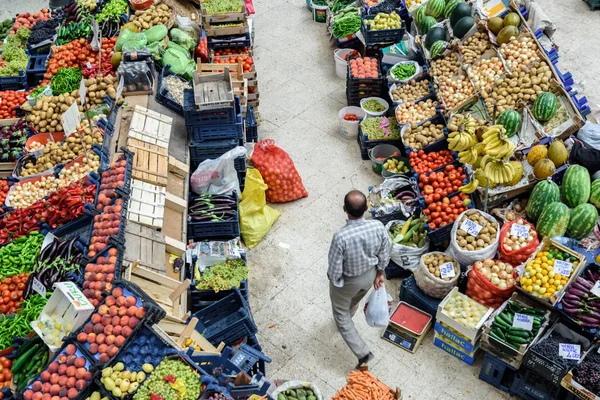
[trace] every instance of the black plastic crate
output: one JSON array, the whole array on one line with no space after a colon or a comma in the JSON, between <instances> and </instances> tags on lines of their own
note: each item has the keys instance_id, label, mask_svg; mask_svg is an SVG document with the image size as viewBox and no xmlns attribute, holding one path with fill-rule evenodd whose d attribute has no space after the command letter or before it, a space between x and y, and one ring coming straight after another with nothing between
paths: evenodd
<instances>
[{"instance_id":1,"label":"black plastic crate","mask_svg":"<svg viewBox=\"0 0 600 400\"><path fill-rule=\"evenodd\" d=\"M155 97L156 101L160 104L170 109L178 114L182 116L184 115L183 110L183 104L180 104L170 96L167 88L162 86L162 80L166 77L170 76L174 76L178 79L183 82L189 82L184 78L170 71L170 65L166 65L158 75L158 84Z\"/></svg>"},{"instance_id":2,"label":"black plastic crate","mask_svg":"<svg viewBox=\"0 0 600 400\"><path fill-rule=\"evenodd\" d=\"M218 221L198 222L192 221L188 219L187 228L187 239L196 241L204 239L209 239L226 238L230 239L239 236L240 232L238 198L236 193L234 191L233 196L236 202L235 212L233 219L225 221ZM190 195L192 200L195 196L194 195Z\"/></svg>"},{"instance_id":3,"label":"black plastic crate","mask_svg":"<svg viewBox=\"0 0 600 400\"><path fill-rule=\"evenodd\" d=\"M400 289L399 299L418 308L419 309L431 315L434 320L438 309L437 308L442 299L436 299L425 294L417 285L414 276L411 276L403 280Z\"/></svg>"},{"instance_id":4,"label":"black plastic crate","mask_svg":"<svg viewBox=\"0 0 600 400\"><path fill-rule=\"evenodd\" d=\"M15 90L28 89L29 87L27 83L27 76L24 71L20 70L18 76L4 76L0 77L0 91L11 90Z\"/></svg>"},{"instance_id":5,"label":"black plastic crate","mask_svg":"<svg viewBox=\"0 0 600 400\"><path fill-rule=\"evenodd\" d=\"M196 109L193 89L186 89L184 92L184 100L183 109L186 128L189 130L191 127L202 126L212 124L232 124L237 122L237 116L241 107L241 103L239 97L234 97L234 103L232 106L209 110L200 111Z\"/></svg>"},{"instance_id":6,"label":"black plastic crate","mask_svg":"<svg viewBox=\"0 0 600 400\"><path fill-rule=\"evenodd\" d=\"M46 53L41 55L31 55L28 61L26 71L27 79L27 83L30 87L34 87L38 85L44 78L43 77L46 72L46 63L48 56Z\"/></svg>"},{"instance_id":7,"label":"black plastic crate","mask_svg":"<svg viewBox=\"0 0 600 400\"><path fill-rule=\"evenodd\" d=\"M191 312L196 312L216 302L233 293L233 289L219 291L218 293L211 290L204 290L196 289L193 283L189 288L189 296L188 307ZM238 289L246 301L249 301L248 280L246 279L241 281Z\"/></svg>"},{"instance_id":8,"label":"black plastic crate","mask_svg":"<svg viewBox=\"0 0 600 400\"><path fill-rule=\"evenodd\" d=\"M243 146L243 140L228 139L226 140L216 140L204 142L190 142L189 147L192 170L195 170L202 161L209 159L215 159L238 146Z\"/></svg>"},{"instance_id":9,"label":"black plastic crate","mask_svg":"<svg viewBox=\"0 0 600 400\"><path fill-rule=\"evenodd\" d=\"M258 123L256 117L255 111L253 106L248 106L244 122L245 122L246 138L246 142L258 142Z\"/></svg>"},{"instance_id":10,"label":"black plastic crate","mask_svg":"<svg viewBox=\"0 0 600 400\"><path fill-rule=\"evenodd\" d=\"M368 30L366 25L365 20L373 20L376 15L363 15L361 25L361 32L365 41L367 45L370 45L380 43L391 44L399 42L403 38L405 31L404 20L403 22L401 18L401 28L397 29L377 30ZM401 13L400 10L395 10L399 17Z\"/></svg>"},{"instance_id":11,"label":"black plastic crate","mask_svg":"<svg viewBox=\"0 0 600 400\"><path fill-rule=\"evenodd\" d=\"M50 53L52 44L52 39L48 39L46 40L41 42L34 45L32 45L29 43L26 44L28 54L33 55L47 55Z\"/></svg>"},{"instance_id":12,"label":"black plastic crate","mask_svg":"<svg viewBox=\"0 0 600 400\"><path fill-rule=\"evenodd\" d=\"M204 124L196 126L188 126L186 125L190 141L198 143L207 141L218 140L229 140L227 139L243 140L244 136L244 121L242 117L241 104L236 101L236 118L235 123L227 124Z\"/></svg>"},{"instance_id":13,"label":"black plastic crate","mask_svg":"<svg viewBox=\"0 0 600 400\"><path fill-rule=\"evenodd\" d=\"M385 271L386 279L402 278L402 279L406 278L411 275L411 272L399 266L394 262L390 260L384 271Z\"/></svg>"},{"instance_id":14,"label":"black plastic crate","mask_svg":"<svg viewBox=\"0 0 600 400\"><path fill-rule=\"evenodd\" d=\"M232 47L251 47L251 40L250 35L251 34L247 33L242 35L236 35L213 37L208 37L208 48L212 50L217 49Z\"/></svg>"},{"instance_id":15,"label":"black plastic crate","mask_svg":"<svg viewBox=\"0 0 600 400\"><path fill-rule=\"evenodd\" d=\"M436 230L432 230L429 226L429 220L425 227L429 239L431 244L435 246L443 246L447 242L449 242L453 225L454 225L455 221L452 222L442 227L437 228ZM469 204L467 208L470 209L474 208L475 202L473 194L470 194L471 203ZM422 210L426 208L423 198L420 198ZM449 198L460 195L460 192L446 196Z\"/></svg>"},{"instance_id":16,"label":"black plastic crate","mask_svg":"<svg viewBox=\"0 0 600 400\"><path fill-rule=\"evenodd\" d=\"M553 385L551 381L545 379L531 370L521 368L521 370L517 371L510 389L511 394L522 398L526 400L554 400L564 398L566 390L560 386Z\"/></svg>"},{"instance_id":17,"label":"black plastic crate","mask_svg":"<svg viewBox=\"0 0 600 400\"><path fill-rule=\"evenodd\" d=\"M499 359L486 352L485 355L479 376L479 378L484 381L503 391L509 392L516 373L516 369Z\"/></svg>"}]
</instances>

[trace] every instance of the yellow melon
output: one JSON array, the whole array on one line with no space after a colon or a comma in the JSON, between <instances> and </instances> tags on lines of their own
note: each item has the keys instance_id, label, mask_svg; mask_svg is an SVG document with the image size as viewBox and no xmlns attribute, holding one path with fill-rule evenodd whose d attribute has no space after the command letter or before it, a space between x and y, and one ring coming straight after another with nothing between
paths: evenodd
<instances>
[{"instance_id":1,"label":"yellow melon","mask_svg":"<svg viewBox=\"0 0 600 400\"><path fill-rule=\"evenodd\" d=\"M507 184L506 182L506 186L513 186L517 184L521 179L523 177L524 169L522 163L518 161L511 161L509 164L513 166L514 172L513 177Z\"/></svg>"},{"instance_id":2,"label":"yellow melon","mask_svg":"<svg viewBox=\"0 0 600 400\"><path fill-rule=\"evenodd\" d=\"M565 164L568 158L568 152L563 142L559 140L554 140L549 147L548 152L548 158L554 163L557 168Z\"/></svg>"},{"instance_id":3,"label":"yellow melon","mask_svg":"<svg viewBox=\"0 0 600 400\"><path fill-rule=\"evenodd\" d=\"M543 145L537 145L530 149L529 153L527 155L527 160L530 165L534 167L537 163L539 161L547 157L548 152L546 147Z\"/></svg>"},{"instance_id":4,"label":"yellow melon","mask_svg":"<svg viewBox=\"0 0 600 400\"><path fill-rule=\"evenodd\" d=\"M535 164L534 169L534 174L537 179L544 179L549 177L553 175L556 170L554 163L548 158L543 158L545 159L540 160Z\"/></svg>"}]
</instances>

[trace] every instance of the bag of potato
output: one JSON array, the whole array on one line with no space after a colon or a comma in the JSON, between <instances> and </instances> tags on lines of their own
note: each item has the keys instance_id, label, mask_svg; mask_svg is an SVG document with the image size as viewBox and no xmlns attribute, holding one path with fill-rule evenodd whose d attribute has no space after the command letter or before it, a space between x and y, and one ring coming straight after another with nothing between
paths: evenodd
<instances>
[{"instance_id":1,"label":"bag of potato","mask_svg":"<svg viewBox=\"0 0 600 400\"><path fill-rule=\"evenodd\" d=\"M460 274L460 265L448 255L442 252L435 251L421 255L419 268L414 272L414 276L417 286L426 294L432 297L442 299L457 285Z\"/></svg>"},{"instance_id":2,"label":"bag of potato","mask_svg":"<svg viewBox=\"0 0 600 400\"><path fill-rule=\"evenodd\" d=\"M419 219L413 220L412 218L407 221L392 220L386 224L386 229L390 237L392 242L390 250L390 259L399 266L404 269L409 270L414 272L418 269L421 255L427 252L429 248L429 240L426 233L423 220ZM410 224L405 227L406 223Z\"/></svg>"},{"instance_id":3,"label":"bag of potato","mask_svg":"<svg viewBox=\"0 0 600 400\"><path fill-rule=\"evenodd\" d=\"M460 214L453 225L451 233L451 240L446 252L451 257L464 266L469 266L479 260L487 258L493 258L497 251L499 242L499 225L496 219L492 216L482 211L475 209L470 209Z\"/></svg>"},{"instance_id":4,"label":"bag of potato","mask_svg":"<svg viewBox=\"0 0 600 400\"><path fill-rule=\"evenodd\" d=\"M539 244L539 237L534 225L521 218L505 223L500 231L499 252L502 259L507 261L516 266L526 261L535 251Z\"/></svg>"}]
</instances>

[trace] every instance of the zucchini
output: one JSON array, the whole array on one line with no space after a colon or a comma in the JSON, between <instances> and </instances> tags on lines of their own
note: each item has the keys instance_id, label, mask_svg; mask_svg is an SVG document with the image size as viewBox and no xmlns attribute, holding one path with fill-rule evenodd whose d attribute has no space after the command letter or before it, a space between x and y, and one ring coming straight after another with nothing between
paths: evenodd
<instances>
[{"instance_id":1,"label":"zucchini","mask_svg":"<svg viewBox=\"0 0 600 400\"><path fill-rule=\"evenodd\" d=\"M489 332L492 332L497 336L501 338L503 340L505 340L505 335L503 331L497 327L495 328L494 328Z\"/></svg>"},{"instance_id":2,"label":"zucchini","mask_svg":"<svg viewBox=\"0 0 600 400\"><path fill-rule=\"evenodd\" d=\"M528 331L518 328L513 328L508 331L508 333L509 335L518 337L525 338L529 339L531 333Z\"/></svg>"},{"instance_id":3,"label":"zucchini","mask_svg":"<svg viewBox=\"0 0 600 400\"><path fill-rule=\"evenodd\" d=\"M33 354L38 350L39 344L36 344L28 350L13 364L12 369L13 374L16 373L20 372L23 367L31 360Z\"/></svg>"},{"instance_id":4,"label":"zucchini","mask_svg":"<svg viewBox=\"0 0 600 400\"><path fill-rule=\"evenodd\" d=\"M489 336L490 336L495 339L503 343L506 343L506 341L498 336L492 331L490 331Z\"/></svg>"},{"instance_id":5,"label":"zucchini","mask_svg":"<svg viewBox=\"0 0 600 400\"><path fill-rule=\"evenodd\" d=\"M506 329L510 329L512 326L512 325L508 323L498 315L494 318L494 322L500 326L501 327Z\"/></svg>"},{"instance_id":6,"label":"zucchini","mask_svg":"<svg viewBox=\"0 0 600 400\"><path fill-rule=\"evenodd\" d=\"M512 327L513 321L513 316L508 314L509 313L502 313L497 316L506 323L505 324L509 326L510 327Z\"/></svg>"},{"instance_id":7,"label":"zucchini","mask_svg":"<svg viewBox=\"0 0 600 400\"><path fill-rule=\"evenodd\" d=\"M509 335L506 336L508 341L519 345L520 344L528 344L531 342L530 341L529 337L525 338L522 337L509 334Z\"/></svg>"}]
</instances>

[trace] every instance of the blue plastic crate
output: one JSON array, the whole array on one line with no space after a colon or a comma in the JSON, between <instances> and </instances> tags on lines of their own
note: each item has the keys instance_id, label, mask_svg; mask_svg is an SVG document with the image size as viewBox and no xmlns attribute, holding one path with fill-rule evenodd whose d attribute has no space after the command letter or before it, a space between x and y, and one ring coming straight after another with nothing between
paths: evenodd
<instances>
[{"instance_id":1,"label":"blue plastic crate","mask_svg":"<svg viewBox=\"0 0 600 400\"><path fill-rule=\"evenodd\" d=\"M435 316L437 312L437 308L442 299L436 299L425 294L417 285L413 275L403 280L401 285L399 298L400 300L412 305L431 315L435 321Z\"/></svg>"},{"instance_id":2,"label":"blue plastic crate","mask_svg":"<svg viewBox=\"0 0 600 400\"><path fill-rule=\"evenodd\" d=\"M237 288L233 288L234 293L203 309L191 315L199 320L195 329L214 345L218 345L221 342L230 345L250 335L254 334L258 331L251 314L248 304Z\"/></svg>"},{"instance_id":3,"label":"blue plastic crate","mask_svg":"<svg viewBox=\"0 0 600 400\"><path fill-rule=\"evenodd\" d=\"M232 347L225 347L220 354L216 354L196 352L191 347L187 349L186 354L189 358L191 360L210 375L215 377L219 383L224 384L231 375L237 375L241 370L228 360L232 352Z\"/></svg>"},{"instance_id":4,"label":"blue plastic crate","mask_svg":"<svg viewBox=\"0 0 600 400\"><path fill-rule=\"evenodd\" d=\"M236 117L236 122L232 124L216 124L214 125L204 124L200 126L187 127L188 134L190 141L198 143L215 140L225 140L229 139L242 140L244 137L244 132L242 114L240 109Z\"/></svg>"},{"instance_id":5,"label":"blue plastic crate","mask_svg":"<svg viewBox=\"0 0 600 400\"><path fill-rule=\"evenodd\" d=\"M188 291L189 296L188 305L189 310L193 313L199 311L233 293L232 289L215 292L211 290L200 290L195 288L195 284L191 284ZM246 301L249 301L248 280L246 279L240 282L239 289Z\"/></svg>"},{"instance_id":6,"label":"blue plastic crate","mask_svg":"<svg viewBox=\"0 0 600 400\"><path fill-rule=\"evenodd\" d=\"M485 352L485 355L480 373L479 378L499 389L504 391L509 392L516 373L516 369L499 359Z\"/></svg>"},{"instance_id":7,"label":"blue plastic crate","mask_svg":"<svg viewBox=\"0 0 600 400\"><path fill-rule=\"evenodd\" d=\"M191 88L184 90L184 100L183 109L186 128L189 130L191 127L202 126L210 124L232 124L237 122L237 117L238 113L241 108L241 103L239 97L234 97L234 104L229 107L225 107L217 109L200 111L196 110L196 106L194 96L194 92Z\"/></svg>"},{"instance_id":8,"label":"blue plastic crate","mask_svg":"<svg viewBox=\"0 0 600 400\"><path fill-rule=\"evenodd\" d=\"M234 238L240 235L239 211L237 195L234 191L233 195L236 201L236 205L234 218L231 220L221 221L195 222L188 219L187 230L187 239L196 241L204 239L229 238ZM192 194L191 199L195 198Z\"/></svg>"},{"instance_id":9,"label":"blue plastic crate","mask_svg":"<svg viewBox=\"0 0 600 400\"><path fill-rule=\"evenodd\" d=\"M258 123L256 117L255 111L253 106L248 106L245 118L246 140L248 142L258 142Z\"/></svg>"},{"instance_id":10,"label":"blue plastic crate","mask_svg":"<svg viewBox=\"0 0 600 400\"><path fill-rule=\"evenodd\" d=\"M18 76L4 76L0 77L0 91L11 90L15 90L28 89L29 87L27 83L27 76L24 71L20 70Z\"/></svg>"},{"instance_id":11,"label":"blue plastic crate","mask_svg":"<svg viewBox=\"0 0 600 400\"><path fill-rule=\"evenodd\" d=\"M526 400L553 400L561 398L561 394L567 391L562 387L553 385L551 381L547 380L530 370L522 367L516 374L513 382L510 388L510 394Z\"/></svg>"},{"instance_id":12,"label":"blue plastic crate","mask_svg":"<svg viewBox=\"0 0 600 400\"><path fill-rule=\"evenodd\" d=\"M243 140L229 139L227 140L215 140L204 142L190 142L189 147L192 170L195 170L200 163L208 159L215 159L238 146L243 146ZM241 168L240 160L238 162L236 170Z\"/></svg>"},{"instance_id":13,"label":"blue plastic crate","mask_svg":"<svg viewBox=\"0 0 600 400\"><path fill-rule=\"evenodd\" d=\"M46 61L48 57L47 53L40 55L32 55L29 59L27 65L26 71L27 79L27 83L30 87L34 87L38 85L44 78L43 77L46 72Z\"/></svg>"},{"instance_id":14,"label":"blue plastic crate","mask_svg":"<svg viewBox=\"0 0 600 400\"><path fill-rule=\"evenodd\" d=\"M230 362L237 366L242 371L252 376L260 373L264 375L266 374L265 364L271 362L271 359L264 354L261 351L254 348L247 344L242 344L238 350L230 357ZM253 339L258 344L254 335L252 335Z\"/></svg>"},{"instance_id":15,"label":"blue plastic crate","mask_svg":"<svg viewBox=\"0 0 600 400\"><path fill-rule=\"evenodd\" d=\"M168 89L162 85L163 78L170 76L174 76L183 82L188 82L186 79L170 71L170 65L166 65L158 75L158 84L155 97L156 101L160 104L172 110L178 114L183 116L183 105L179 103L170 97L168 93Z\"/></svg>"}]
</instances>

